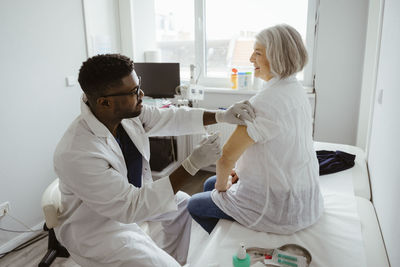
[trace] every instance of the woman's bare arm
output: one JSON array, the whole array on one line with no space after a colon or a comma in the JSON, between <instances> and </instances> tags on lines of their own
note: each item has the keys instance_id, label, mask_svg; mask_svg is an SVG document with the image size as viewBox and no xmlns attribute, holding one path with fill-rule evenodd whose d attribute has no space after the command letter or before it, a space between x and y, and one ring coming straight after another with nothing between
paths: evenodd
<instances>
[{"instance_id":1,"label":"woman's bare arm","mask_svg":"<svg viewBox=\"0 0 400 267\"><path fill-rule=\"evenodd\" d=\"M236 162L246 149L254 143L254 142L249 136L247 132L247 126L237 126L237 127L230 137L225 145L224 145L221 158L217 162L217 178L216 182L215 187L218 191L225 191L231 186L228 183L228 178L231 173L231 171L234 167Z\"/></svg>"}]
</instances>

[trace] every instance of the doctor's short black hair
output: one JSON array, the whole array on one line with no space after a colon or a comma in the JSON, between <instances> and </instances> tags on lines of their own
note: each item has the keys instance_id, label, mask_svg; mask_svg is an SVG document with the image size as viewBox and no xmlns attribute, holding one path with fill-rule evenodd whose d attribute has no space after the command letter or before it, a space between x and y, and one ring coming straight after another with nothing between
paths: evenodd
<instances>
[{"instance_id":1,"label":"doctor's short black hair","mask_svg":"<svg viewBox=\"0 0 400 267\"><path fill-rule=\"evenodd\" d=\"M107 92L110 87L121 85L121 79L131 74L134 68L133 60L121 54L100 54L102 55L97 55L90 58L85 61L80 68L78 80L82 89L88 97L97 97Z\"/></svg>"}]
</instances>

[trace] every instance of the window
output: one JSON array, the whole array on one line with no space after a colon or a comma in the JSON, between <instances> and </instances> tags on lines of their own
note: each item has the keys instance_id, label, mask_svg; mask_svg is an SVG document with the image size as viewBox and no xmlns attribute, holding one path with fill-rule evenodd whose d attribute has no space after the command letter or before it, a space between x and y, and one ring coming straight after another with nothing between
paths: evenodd
<instances>
[{"instance_id":1,"label":"window","mask_svg":"<svg viewBox=\"0 0 400 267\"><path fill-rule=\"evenodd\" d=\"M179 62L181 70L181 80L189 80L191 63L196 66L196 75L199 79L201 84L214 87L230 87L229 77L233 66L240 71L253 71L252 65L249 61L253 48L255 35L262 29L281 23L286 23L296 28L302 36L309 53L309 63L306 67L304 72L298 74L298 78L307 86L311 86L311 71L314 34L314 0L249 0L245 1L233 0L220 0L216 1L208 0L139 0L138 7L152 3L153 14L146 9L146 18L141 14L141 21L136 23L140 28L147 24L146 34L155 35L154 44L149 44L149 38L145 38L146 44L141 44L142 47L155 47L160 53L161 62ZM139 41L143 38L133 38ZM153 24L156 29L151 29ZM147 19L149 23L142 20Z\"/></svg>"},{"instance_id":2,"label":"window","mask_svg":"<svg viewBox=\"0 0 400 267\"><path fill-rule=\"evenodd\" d=\"M307 12L308 0L280 0L276 1L254 0L240 1L242 0L220 0L216 1L206 1L204 15L206 27L206 41L205 45L206 53L206 77L227 77L233 67L241 71L253 71L252 65L248 59L253 51L254 38L257 33L263 29L281 23L286 23L296 28L304 38L305 42L307 19Z\"/></svg>"},{"instance_id":3,"label":"window","mask_svg":"<svg viewBox=\"0 0 400 267\"><path fill-rule=\"evenodd\" d=\"M157 48L160 52L161 62L180 62L181 79L189 80L190 71L190 64L194 64L195 60L195 47L194 24L194 1L182 0L154 0L155 8L156 32L156 43Z\"/></svg>"}]
</instances>

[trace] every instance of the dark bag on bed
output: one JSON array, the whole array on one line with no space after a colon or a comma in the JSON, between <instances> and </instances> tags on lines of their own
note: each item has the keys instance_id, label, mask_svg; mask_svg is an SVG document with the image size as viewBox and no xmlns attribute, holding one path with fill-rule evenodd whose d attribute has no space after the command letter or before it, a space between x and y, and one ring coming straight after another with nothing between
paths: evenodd
<instances>
[{"instance_id":1,"label":"dark bag on bed","mask_svg":"<svg viewBox=\"0 0 400 267\"><path fill-rule=\"evenodd\" d=\"M354 166L355 155L344 152L339 150L335 151L320 150L316 152L319 164L319 174L322 175L329 174L345 170L350 168Z\"/></svg>"}]
</instances>

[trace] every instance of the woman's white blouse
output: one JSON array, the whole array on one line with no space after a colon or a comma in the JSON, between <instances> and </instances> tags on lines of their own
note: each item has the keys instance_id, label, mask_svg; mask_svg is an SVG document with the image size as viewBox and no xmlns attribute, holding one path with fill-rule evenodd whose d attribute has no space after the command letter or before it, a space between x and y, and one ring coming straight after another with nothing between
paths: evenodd
<instances>
[{"instance_id":1,"label":"woman's white blouse","mask_svg":"<svg viewBox=\"0 0 400 267\"><path fill-rule=\"evenodd\" d=\"M281 80L274 78L267 82L262 90L249 100L256 112L256 119L251 123L247 123L247 133L256 143L247 149L238 160L235 168L239 178L239 182L235 184L226 192L219 192L213 189L212 198L217 206L240 223L254 230L284 234L289 234L305 228L316 222L323 212L323 200L320 192L319 181L319 166L313 146L312 133L312 120L311 107L306 94L301 84L300 84L294 76Z\"/></svg>"}]
</instances>

